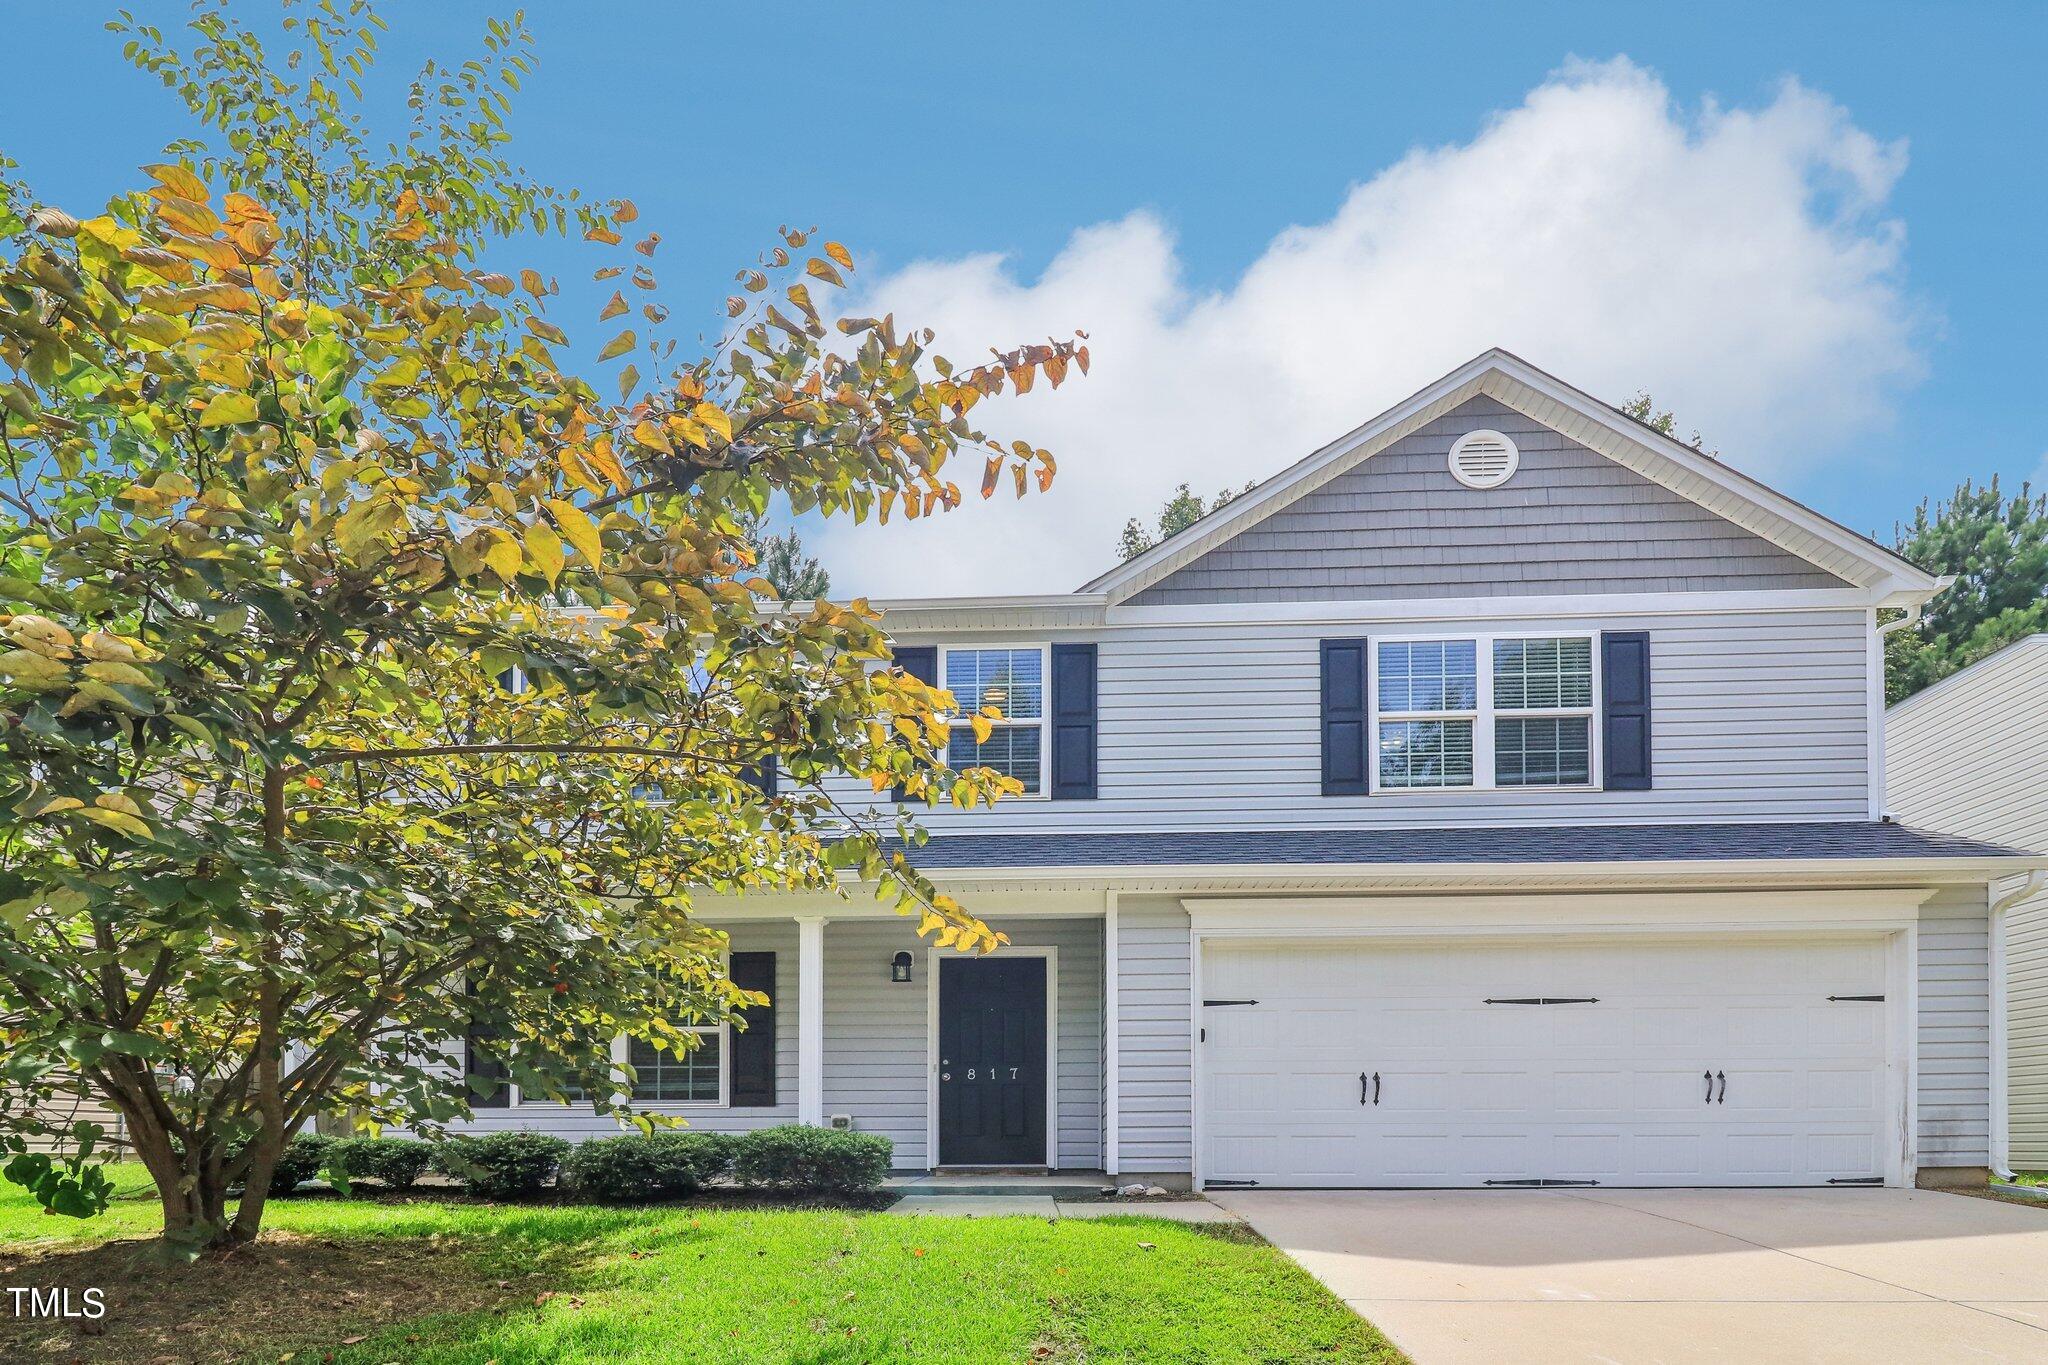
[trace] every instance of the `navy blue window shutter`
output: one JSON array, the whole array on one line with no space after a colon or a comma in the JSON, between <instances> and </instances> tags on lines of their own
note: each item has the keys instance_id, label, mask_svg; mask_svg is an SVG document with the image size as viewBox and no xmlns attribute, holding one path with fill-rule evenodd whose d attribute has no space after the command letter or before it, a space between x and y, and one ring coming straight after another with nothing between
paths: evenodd
<instances>
[{"instance_id":1,"label":"navy blue window shutter","mask_svg":"<svg viewBox=\"0 0 2048 1365\"><path fill-rule=\"evenodd\" d=\"M938 686L937 646L896 646L893 651L894 663L906 673L931 686ZM899 802L909 799L908 794L903 788L896 788L892 798Z\"/></svg>"},{"instance_id":2,"label":"navy blue window shutter","mask_svg":"<svg viewBox=\"0 0 2048 1365\"><path fill-rule=\"evenodd\" d=\"M1647 631L1605 632L1600 638L1603 697L1603 786L1609 790L1649 790L1652 784L1650 645Z\"/></svg>"},{"instance_id":3,"label":"navy blue window shutter","mask_svg":"<svg viewBox=\"0 0 2048 1365\"><path fill-rule=\"evenodd\" d=\"M1051 646L1051 796L1056 799L1094 799L1097 795L1097 646L1093 643L1056 643Z\"/></svg>"},{"instance_id":4,"label":"navy blue window shutter","mask_svg":"<svg viewBox=\"0 0 2048 1365\"><path fill-rule=\"evenodd\" d=\"M1321 641L1321 790L1325 796L1366 795L1371 791L1367 766L1367 660L1368 640L1362 638Z\"/></svg>"},{"instance_id":5,"label":"navy blue window shutter","mask_svg":"<svg viewBox=\"0 0 2048 1365\"><path fill-rule=\"evenodd\" d=\"M776 1025L775 1000L776 954L772 952L733 952L730 957L729 978L736 987L769 995L768 1004L749 1006L739 1012L746 1027L731 1032L730 1107L772 1107L776 1102Z\"/></svg>"},{"instance_id":6,"label":"navy blue window shutter","mask_svg":"<svg viewBox=\"0 0 2048 1365\"><path fill-rule=\"evenodd\" d=\"M758 788L764 796L773 797L779 793L779 761L771 754L757 764L750 764L743 771L744 779Z\"/></svg>"}]
</instances>

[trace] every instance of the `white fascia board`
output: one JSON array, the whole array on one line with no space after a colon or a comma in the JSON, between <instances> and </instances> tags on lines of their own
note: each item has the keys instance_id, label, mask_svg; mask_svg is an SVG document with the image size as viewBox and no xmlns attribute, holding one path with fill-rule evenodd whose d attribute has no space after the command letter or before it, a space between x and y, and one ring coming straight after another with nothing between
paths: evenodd
<instances>
[{"instance_id":1,"label":"white fascia board","mask_svg":"<svg viewBox=\"0 0 2048 1365\"><path fill-rule=\"evenodd\" d=\"M1973 858L1917 859L1784 859L1609 861L1508 863L1131 865L1052 868L925 869L926 875L950 891L1082 888L1169 894L1218 888L1327 891L1489 888L1508 890L1537 887L1779 885L1902 887L1981 884L2037 869L2048 869L2048 855L2016 854Z\"/></svg>"},{"instance_id":2,"label":"white fascia board","mask_svg":"<svg viewBox=\"0 0 2048 1365\"><path fill-rule=\"evenodd\" d=\"M1048 603L1017 599L1022 605L1003 605L1003 599L933 599L905 605L881 604L884 628L895 638L942 633L1084 629L1133 630L1192 626L1302 624L1353 624L1395 621L1519 621L1619 617L1857 610L1895 605L1878 590L1846 587L1837 589L1790 589L1737 592L1662 592L1571 595L1375 599L1104 606L1101 594L1077 595Z\"/></svg>"},{"instance_id":3,"label":"white fascia board","mask_svg":"<svg viewBox=\"0 0 2048 1365\"><path fill-rule=\"evenodd\" d=\"M1597 616L1661 616L1830 610L1864 611L1883 604L1870 589L1789 589L1736 592L1664 592L1531 596L1463 597L1109 606L1104 613L1104 625L1114 627L1289 623L1366 623L1407 620L1455 621L1569 619Z\"/></svg>"}]
</instances>

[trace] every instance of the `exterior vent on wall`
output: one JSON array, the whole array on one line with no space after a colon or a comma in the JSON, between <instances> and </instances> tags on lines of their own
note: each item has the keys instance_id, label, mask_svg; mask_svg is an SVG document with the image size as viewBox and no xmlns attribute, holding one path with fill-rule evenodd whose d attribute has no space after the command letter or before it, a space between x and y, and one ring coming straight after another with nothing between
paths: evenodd
<instances>
[{"instance_id":1,"label":"exterior vent on wall","mask_svg":"<svg viewBox=\"0 0 2048 1365\"><path fill-rule=\"evenodd\" d=\"M1491 489L1504 483L1518 470L1519 452L1513 441L1501 433L1490 429L1468 432L1453 444L1449 453L1449 470L1461 484L1473 489Z\"/></svg>"}]
</instances>

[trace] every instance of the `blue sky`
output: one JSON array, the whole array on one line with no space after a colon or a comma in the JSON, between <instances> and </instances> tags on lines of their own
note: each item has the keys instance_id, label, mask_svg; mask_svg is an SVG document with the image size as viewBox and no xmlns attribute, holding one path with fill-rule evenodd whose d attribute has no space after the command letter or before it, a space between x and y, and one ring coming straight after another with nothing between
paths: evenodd
<instances>
[{"instance_id":1,"label":"blue sky","mask_svg":"<svg viewBox=\"0 0 2048 1365\"><path fill-rule=\"evenodd\" d=\"M842 590L1060 589L1106 563L1115 527L1186 476L1209 488L1266 475L1495 341L1611 400L1647 386L1729 459L1859 529L1878 533L1964 476L2034 476L2048 451L2041 409L2048 170L2036 64L2048 44L2048 10L2038 5L1737 4L813 6L529 4L542 62L514 116L520 156L539 177L634 199L666 239L660 263L671 302L715 324L730 274L770 243L777 222L817 223L854 248L877 300L938 326L960 355L1021 339L1004 328L1088 327L1100 362L1085 399L1034 395L1001 421L1062 455L1063 476L1042 508L972 507L956 531L924 539L817 531ZM0 85L0 146L46 198L78 209L120 186L184 125L171 96L126 69L97 5L3 2L10 45L48 79ZM388 4L387 76L407 75L422 55L467 56L492 5ZM989 552L1005 560L928 583L931 554ZM540 243L524 259L580 274L576 248ZM1650 210L1610 237L1617 205Z\"/></svg>"}]
</instances>

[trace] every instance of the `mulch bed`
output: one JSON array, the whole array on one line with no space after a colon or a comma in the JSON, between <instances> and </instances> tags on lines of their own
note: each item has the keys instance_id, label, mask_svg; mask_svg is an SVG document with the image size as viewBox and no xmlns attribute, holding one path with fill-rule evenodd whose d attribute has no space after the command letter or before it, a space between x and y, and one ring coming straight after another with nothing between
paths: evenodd
<instances>
[{"instance_id":1,"label":"mulch bed","mask_svg":"<svg viewBox=\"0 0 2048 1365\"><path fill-rule=\"evenodd\" d=\"M70 1286L76 1306L79 1290L95 1286L104 1292L107 1315L96 1322L15 1318L9 1304L0 1304L0 1358L7 1361L160 1362L164 1365L241 1360L258 1351L275 1360L281 1342L308 1343L297 1359L317 1362L330 1349L405 1318L492 1306L518 1294L508 1284L484 1279L460 1253L460 1245L428 1239L342 1241L269 1231L254 1245L191 1263L167 1262L154 1241L119 1241L85 1249L55 1249L23 1255L0 1255L0 1285Z\"/></svg>"}]
</instances>

